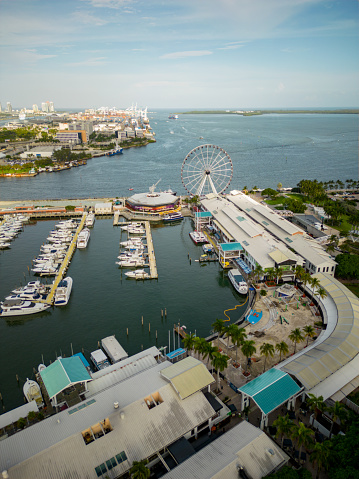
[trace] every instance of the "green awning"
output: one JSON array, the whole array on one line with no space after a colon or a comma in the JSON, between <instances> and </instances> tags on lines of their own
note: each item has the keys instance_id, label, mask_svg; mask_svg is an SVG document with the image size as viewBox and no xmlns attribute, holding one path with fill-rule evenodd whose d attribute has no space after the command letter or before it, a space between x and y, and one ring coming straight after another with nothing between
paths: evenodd
<instances>
[{"instance_id":1,"label":"green awning","mask_svg":"<svg viewBox=\"0 0 359 479\"><path fill-rule=\"evenodd\" d=\"M260 376L254 379L237 390L253 399L264 414L268 414L297 394L301 389L293 379L286 373L278 369L272 368Z\"/></svg>"},{"instance_id":2,"label":"green awning","mask_svg":"<svg viewBox=\"0 0 359 479\"><path fill-rule=\"evenodd\" d=\"M48 393L50 399L51 399L68 387L74 384L88 381L92 379L78 355L77 357L63 358L57 360L40 372L41 377Z\"/></svg>"}]
</instances>

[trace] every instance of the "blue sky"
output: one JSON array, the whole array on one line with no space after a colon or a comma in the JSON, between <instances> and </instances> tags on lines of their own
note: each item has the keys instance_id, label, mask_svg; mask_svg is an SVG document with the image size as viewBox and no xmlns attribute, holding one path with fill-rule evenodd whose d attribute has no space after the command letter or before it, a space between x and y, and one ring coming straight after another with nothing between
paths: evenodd
<instances>
[{"instance_id":1,"label":"blue sky","mask_svg":"<svg viewBox=\"0 0 359 479\"><path fill-rule=\"evenodd\" d=\"M10 100L14 107L31 107L44 101L53 101L56 108L113 106L126 107L134 103L151 108L226 108L359 107L358 0L71 0L0 0L0 100L3 106Z\"/></svg>"}]
</instances>

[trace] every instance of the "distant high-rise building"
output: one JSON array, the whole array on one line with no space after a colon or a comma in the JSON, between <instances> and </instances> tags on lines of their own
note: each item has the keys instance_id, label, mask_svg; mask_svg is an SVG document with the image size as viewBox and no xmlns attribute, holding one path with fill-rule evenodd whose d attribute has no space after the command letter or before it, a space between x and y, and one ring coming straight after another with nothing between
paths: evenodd
<instances>
[{"instance_id":1,"label":"distant high-rise building","mask_svg":"<svg viewBox=\"0 0 359 479\"><path fill-rule=\"evenodd\" d=\"M0 101L0 114L2 111L2 106Z\"/></svg>"},{"instance_id":2,"label":"distant high-rise building","mask_svg":"<svg viewBox=\"0 0 359 479\"><path fill-rule=\"evenodd\" d=\"M8 113L12 113L12 107L11 102L7 102L7 111Z\"/></svg>"},{"instance_id":3,"label":"distant high-rise building","mask_svg":"<svg viewBox=\"0 0 359 479\"><path fill-rule=\"evenodd\" d=\"M49 110L50 112L54 112L55 111L54 107L54 103L53 102L49 102Z\"/></svg>"},{"instance_id":4,"label":"distant high-rise building","mask_svg":"<svg viewBox=\"0 0 359 479\"><path fill-rule=\"evenodd\" d=\"M33 104L33 112L36 113L39 111L38 106L37 104Z\"/></svg>"}]
</instances>

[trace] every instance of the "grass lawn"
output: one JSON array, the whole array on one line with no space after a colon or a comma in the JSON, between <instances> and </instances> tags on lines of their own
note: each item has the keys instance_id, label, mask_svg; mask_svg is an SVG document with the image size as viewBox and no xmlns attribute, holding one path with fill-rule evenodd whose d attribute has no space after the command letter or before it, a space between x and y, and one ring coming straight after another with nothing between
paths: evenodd
<instances>
[{"instance_id":1,"label":"grass lawn","mask_svg":"<svg viewBox=\"0 0 359 479\"><path fill-rule=\"evenodd\" d=\"M272 200L265 200L266 203L270 205L276 205L283 204L283 203L285 199L284 197L278 197Z\"/></svg>"},{"instance_id":2,"label":"grass lawn","mask_svg":"<svg viewBox=\"0 0 359 479\"><path fill-rule=\"evenodd\" d=\"M348 217L347 215L343 215L340 219L340 225L338 224L334 225L334 228L344 235L348 235L352 228L352 226L348 221ZM328 220L328 225L331 225L331 220Z\"/></svg>"},{"instance_id":3,"label":"grass lawn","mask_svg":"<svg viewBox=\"0 0 359 479\"><path fill-rule=\"evenodd\" d=\"M302 200L304 202L308 202L308 198L304 195L297 193L290 193L286 195L293 199L298 200Z\"/></svg>"},{"instance_id":4,"label":"grass lawn","mask_svg":"<svg viewBox=\"0 0 359 479\"><path fill-rule=\"evenodd\" d=\"M358 297L359 297L359 285L358 283L354 283L352 284L345 284L346 287Z\"/></svg>"}]
</instances>

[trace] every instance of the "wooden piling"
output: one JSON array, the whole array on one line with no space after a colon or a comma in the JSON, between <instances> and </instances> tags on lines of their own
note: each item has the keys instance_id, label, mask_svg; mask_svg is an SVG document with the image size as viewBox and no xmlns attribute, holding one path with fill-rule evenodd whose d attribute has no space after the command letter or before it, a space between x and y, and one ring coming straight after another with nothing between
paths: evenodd
<instances>
[{"instance_id":1,"label":"wooden piling","mask_svg":"<svg viewBox=\"0 0 359 479\"><path fill-rule=\"evenodd\" d=\"M143 317L142 315L141 319L142 327L143 325Z\"/></svg>"},{"instance_id":2,"label":"wooden piling","mask_svg":"<svg viewBox=\"0 0 359 479\"><path fill-rule=\"evenodd\" d=\"M150 332L150 322L149 324L149 334Z\"/></svg>"},{"instance_id":3,"label":"wooden piling","mask_svg":"<svg viewBox=\"0 0 359 479\"><path fill-rule=\"evenodd\" d=\"M127 329L127 337L129 335L128 328Z\"/></svg>"}]
</instances>

